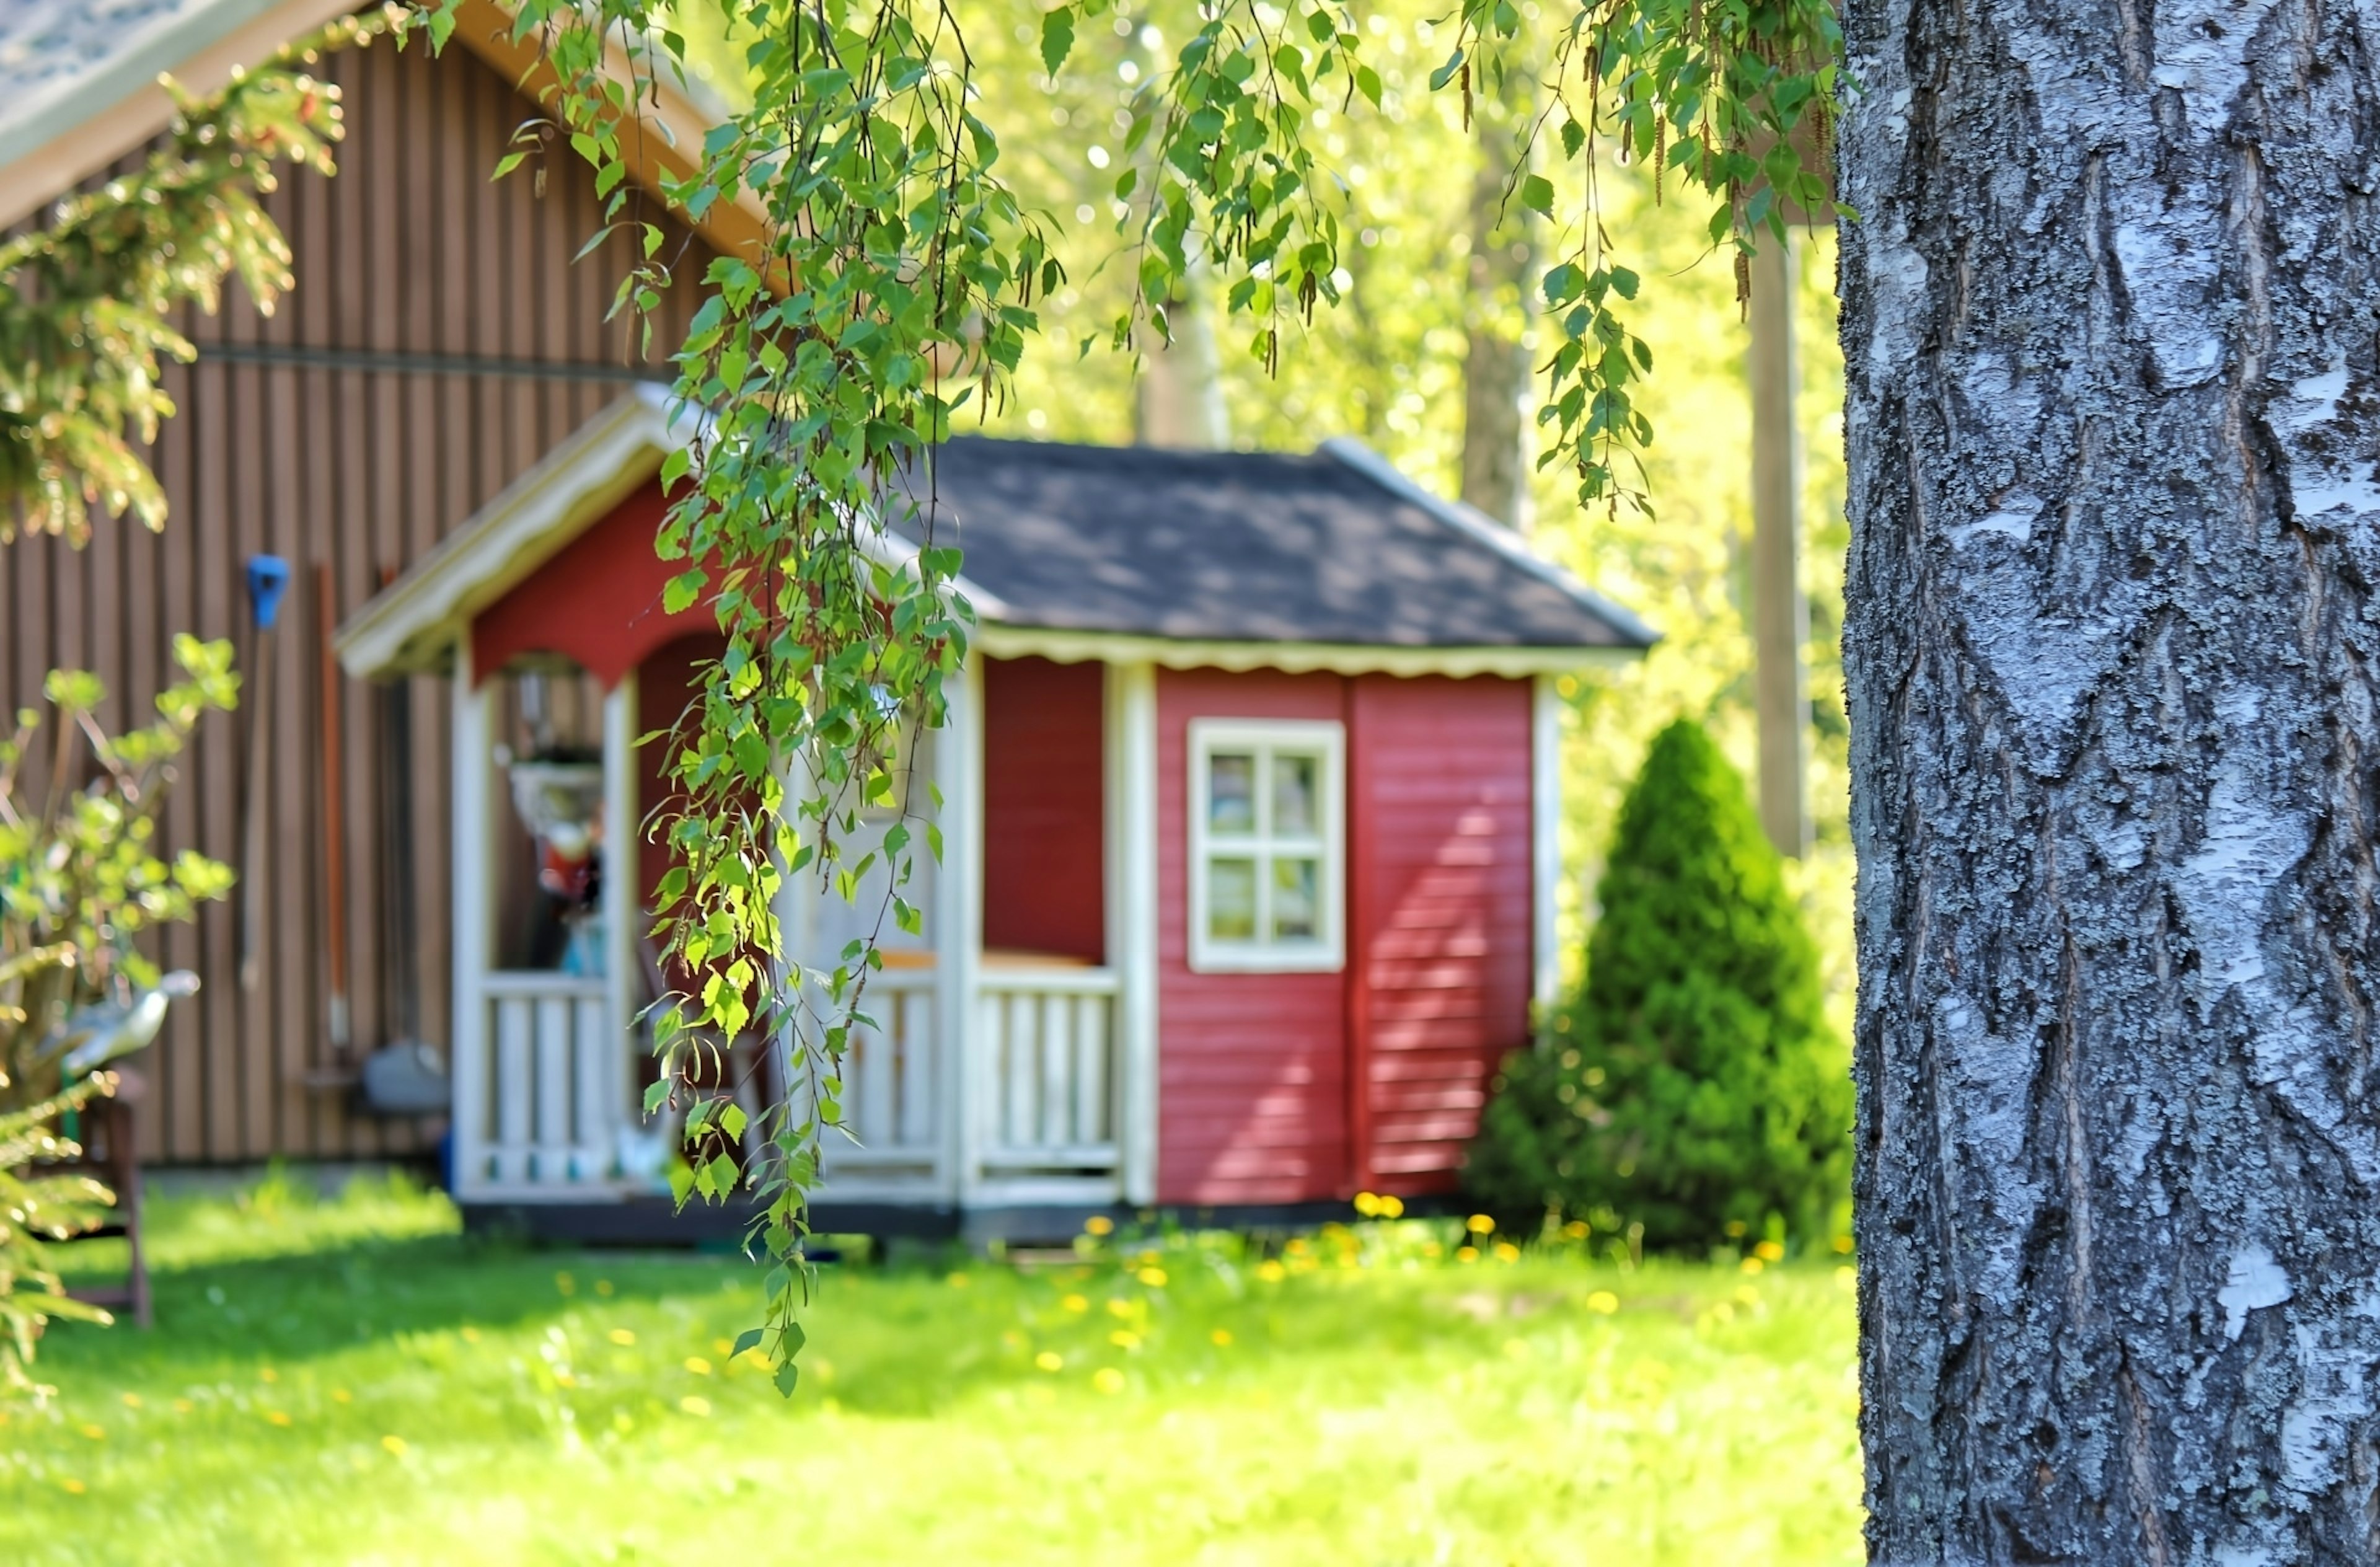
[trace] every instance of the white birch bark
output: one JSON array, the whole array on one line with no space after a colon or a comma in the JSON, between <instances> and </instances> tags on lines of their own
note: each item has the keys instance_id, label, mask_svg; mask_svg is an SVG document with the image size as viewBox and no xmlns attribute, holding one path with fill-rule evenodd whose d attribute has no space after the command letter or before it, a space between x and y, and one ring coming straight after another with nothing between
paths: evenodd
<instances>
[{"instance_id":1,"label":"white birch bark","mask_svg":"<svg viewBox=\"0 0 2380 1567\"><path fill-rule=\"evenodd\" d=\"M2380 13L2369 0L1851 1L1843 19L1862 95L1841 131L1842 272L1853 541L1846 595L1862 978L1856 1051L1864 1414L1873 1560L1881 1562L2358 1563L2380 1557L2380 1138L2374 1075L2380 586Z\"/></svg>"}]
</instances>

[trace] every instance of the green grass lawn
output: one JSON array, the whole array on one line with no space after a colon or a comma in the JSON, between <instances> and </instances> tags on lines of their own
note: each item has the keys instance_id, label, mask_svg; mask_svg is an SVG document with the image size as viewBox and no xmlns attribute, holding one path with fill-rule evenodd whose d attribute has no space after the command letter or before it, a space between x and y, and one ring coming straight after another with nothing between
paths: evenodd
<instances>
[{"instance_id":1,"label":"green grass lawn","mask_svg":"<svg viewBox=\"0 0 2380 1567\"><path fill-rule=\"evenodd\" d=\"M789 1403L726 1349L757 1311L758 1273L738 1257L540 1250L465 1241L442 1197L377 1183L321 1202L274 1181L235 1198L152 1201L158 1327L55 1330L36 1368L61 1396L0 1425L0 1561L24 1563L795 1561L978 1563L1829 1563L1859 1561L1853 1326L1847 1274L1831 1260L1767 1268L1590 1262L1575 1253L1458 1258L1454 1227L1413 1221L1328 1231L1269 1261L1228 1237L1176 1237L1021 1268L965 1259L826 1267L801 1389Z\"/></svg>"}]
</instances>

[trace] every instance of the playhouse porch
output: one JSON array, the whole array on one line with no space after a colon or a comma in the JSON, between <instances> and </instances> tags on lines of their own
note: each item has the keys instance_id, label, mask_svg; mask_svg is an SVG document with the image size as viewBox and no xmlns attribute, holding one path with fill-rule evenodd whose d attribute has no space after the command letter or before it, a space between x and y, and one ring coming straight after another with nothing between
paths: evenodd
<instances>
[{"instance_id":1,"label":"playhouse porch","mask_svg":"<svg viewBox=\"0 0 2380 1567\"><path fill-rule=\"evenodd\" d=\"M1127 954L1149 947L1149 854L1110 851L1134 832L1108 803L1147 799L1154 753L1149 670L977 661L919 760L940 788L943 864L919 867L925 930L887 943L861 1005L876 1026L858 1030L841 1067L842 1131L829 1134L822 1208L945 1213L972 1209L1081 1210L1152 1198L1154 1071L1149 990ZM508 667L480 680L459 668L454 681L455 848L453 1189L466 1207L631 1205L664 1193L674 1126L641 1115L650 1038L633 1021L657 990L642 894L659 872L623 844L574 938L540 944L517 937L537 853L535 789L577 787L599 830L640 820L657 780L634 746L643 707L678 702L697 648L662 647L605 688L587 672ZM791 944L810 955L840 951L856 917L848 905L804 881L779 910ZM741 1039L732 1052L747 1112L784 1081L775 1041ZM557 784L552 764L523 758L576 751L591 759ZM1088 770L1069 787L1034 787L1034 776Z\"/></svg>"}]
</instances>

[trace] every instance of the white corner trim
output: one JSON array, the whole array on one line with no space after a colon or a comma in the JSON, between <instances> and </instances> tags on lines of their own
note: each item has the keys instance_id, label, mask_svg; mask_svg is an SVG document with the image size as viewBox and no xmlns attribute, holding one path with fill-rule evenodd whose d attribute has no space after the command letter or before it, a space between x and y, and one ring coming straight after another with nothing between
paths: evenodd
<instances>
[{"instance_id":1,"label":"white corner trim","mask_svg":"<svg viewBox=\"0 0 2380 1567\"><path fill-rule=\"evenodd\" d=\"M1190 720L1184 751L1186 766L1188 966L1196 973L1342 972L1345 966L1346 730L1340 721L1264 720L1209 717ZM1321 764L1316 801L1325 814L1320 832L1305 844L1286 841L1267 830L1269 769L1260 765L1253 781L1258 831L1248 838L1246 856L1255 861L1257 924L1262 930L1270 904L1267 868L1286 849L1292 857L1319 857L1322 866L1318 900L1321 929L1315 939L1298 941L1219 941L1208 934L1207 863L1211 855L1229 856L1232 841L1215 842L1209 832L1208 758L1216 751L1244 747L1268 758L1276 750L1319 753Z\"/></svg>"},{"instance_id":2,"label":"white corner trim","mask_svg":"<svg viewBox=\"0 0 2380 1567\"><path fill-rule=\"evenodd\" d=\"M1361 442L1350 437L1334 437L1322 442L1320 451L1415 505L1460 533L1504 556L1516 565L1562 591L1643 648L1659 640L1659 634L1627 609L1601 595L1564 569L1530 550L1516 534L1469 505L1436 495Z\"/></svg>"},{"instance_id":3,"label":"white corner trim","mask_svg":"<svg viewBox=\"0 0 2380 1567\"><path fill-rule=\"evenodd\" d=\"M1318 671L1344 674L1382 674L1402 677L1439 675L1460 678L1484 674L1518 678L1623 665L1642 657L1642 650L1623 647L1442 647L1179 639L1136 634L1001 625L997 613L986 607L977 646L988 655L1002 658L1038 656L1059 662L1149 663L1170 669L1214 668L1236 674L1261 668L1294 673Z\"/></svg>"},{"instance_id":4,"label":"white corner trim","mask_svg":"<svg viewBox=\"0 0 2380 1567\"><path fill-rule=\"evenodd\" d=\"M1118 976L1122 1195L1126 1202L1145 1206L1157 1200L1160 1047L1158 753L1154 666L1141 662L1107 666L1106 682L1108 966Z\"/></svg>"},{"instance_id":5,"label":"white corner trim","mask_svg":"<svg viewBox=\"0 0 2380 1567\"><path fill-rule=\"evenodd\" d=\"M1561 816L1561 740L1563 706L1553 675L1536 676L1532 696L1532 773L1531 804L1532 852L1533 997L1539 1010L1538 1027L1544 1028L1559 998L1560 973L1558 899L1563 873L1560 837Z\"/></svg>"},{"instance_id":6,"label":"white corner trim","mask_svg":"<svg viewBox=\"0 0 2380 1567\"><path fill-rule=\"evenodd\" d=\"M656 473L667 453L694 440L701 422L691 413L671 418L667 390L642 384L618 398L572 434L347 619L335 632L334 648L346 671L357 678L374 678L432 668L478 613L491 605Z\"/></svg>"},{"instance_id":7,"label":"white corner trim","mask_svg":"<svg viewBox=\"0 0 2380 1567\"><path fill-rule=\"evenodd\" d=\"M492 909L491 869L495 863L491 834L491 694L473 681L468 646L459 650L450 688L452 1022L448 1048L454 1096L452 1118L455 1187L458 1197L473 1197L489 1183L487 1003L483 987L492 958L488 930Z\"/></svg>"}]
</instances>

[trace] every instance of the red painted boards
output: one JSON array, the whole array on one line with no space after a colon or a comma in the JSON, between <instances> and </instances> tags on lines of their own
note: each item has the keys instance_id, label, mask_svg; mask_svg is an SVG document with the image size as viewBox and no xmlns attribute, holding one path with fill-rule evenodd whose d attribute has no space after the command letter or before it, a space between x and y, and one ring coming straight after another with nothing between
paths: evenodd
<instances>
[{"instance_id":1,"label":"red painted boards","mask_svg":"<svg viewBox=\"0 0 2380 1567\"><path fill-rule=\"evenodd\" d=\"M1104 766L1103 762L1104 666L1095 662L1062 664L1038 658L986 661L984 674L984 944L990 947L1062 954L1099 963L1105 947L1103 858Z\"/></svg>"},{"instance_id":2,"label":"red painted boards","mask_svg":"<svg viewBox=\"0 0 2380 1567\"><path fill-rule=\"evenodd\" d=\"M667 505L657 479L635 492L475 619L471 626L473 668L482 678L525 652L561 653L589 672L608 689L655 650L683 635L715 626L711 610L700 603L673 617L662 613L663 587L685 565L659 560L653 547Z\"/></svg>"},{"instance_id":3,"label":"red painted boards","mask_svg":"<svg viewBox=\"0 0 2380 1567\"><path fill-rule=\"evenodd\" d=\"M1404 1195L1453 1189L1497 1061L1527 1038L1533 934L1531 686L1522 679L1364 676L1350 682L1349 774L1359 861L1351 879L1351 1034L1362 1069L1354 1115L1365 1133L1361 1184Z\"/></svg>"},{"instance_id":4,"label":"red painted boards","mask_svg":"<svg viewBox=\"0 0 2380 1567\"><path fill-rule=\"evenodd\" d=\"M1157 674L1160 1057L1159 1198L1188 1205L1289 1202L1341 1195L1349 1176L1344 979L1342 974L1196 974L1187 967L1188 723L1195 717L1342 720L1346 682L1337 674L1160 670Z\"/></svg>"}]
</instances>

